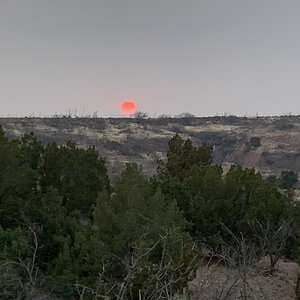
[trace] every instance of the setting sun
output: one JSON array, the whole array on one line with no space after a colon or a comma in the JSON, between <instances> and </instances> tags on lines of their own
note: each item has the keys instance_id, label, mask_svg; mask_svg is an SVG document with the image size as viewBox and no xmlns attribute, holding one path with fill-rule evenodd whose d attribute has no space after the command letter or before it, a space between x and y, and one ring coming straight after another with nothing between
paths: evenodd
<instances>
[{"instance_id":1,"label":"setting sun","mask_svg":"<svg viewBox=\"0 0 300 300\"><path fill-rule=\"evenodd\" d=\"M123 115L124 114L132 114L136 113L137 109L137 105L134 102L130 101L126 101L122 103L120 108Z\"/></svg>"}]
</instances>

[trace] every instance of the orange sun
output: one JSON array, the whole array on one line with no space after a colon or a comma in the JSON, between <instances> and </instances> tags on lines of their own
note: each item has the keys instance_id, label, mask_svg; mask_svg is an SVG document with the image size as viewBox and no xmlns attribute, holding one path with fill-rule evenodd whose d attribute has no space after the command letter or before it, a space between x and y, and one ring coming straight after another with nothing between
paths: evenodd
<instances>
[{"instance_id":1,"label":"orange sun","mask_svg":"<svg viewBox=\"0 0 300 300\"><path fill-rule=\"evenodd\" d=\"M132 114L136 113L137 109L137 106L134 102L130 101L126 101L122 103L120 108L122 113L126 115L127 114Z\"/></svg>"}]
</instances>

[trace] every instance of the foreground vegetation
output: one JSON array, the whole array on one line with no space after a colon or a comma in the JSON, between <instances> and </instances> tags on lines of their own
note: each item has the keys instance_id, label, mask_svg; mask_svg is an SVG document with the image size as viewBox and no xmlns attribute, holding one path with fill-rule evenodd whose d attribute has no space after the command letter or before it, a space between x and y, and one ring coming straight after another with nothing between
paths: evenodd
<instances>
[{"instance_id":1,"label":"foreground vegetation","mask_svg":"<svg viewBox=\"0 0 300 300\"><path fill-rule=\"evenodd\" d=\"M268 256L270 261L270 274L276 272L276 263L282 256L299 261L299 236L300 206L295 202L292 188L281 193L271 180L265 180L253 169L244 169L239 166L232 166L228 173L223 174L221 166L212 163L212 147L204 144L199 147L193 146L190 140L184 140L177 134L169 142L166 161L159 161L156 175L149 179L143 173L141 168L133 163L127 163L126 168L114 182L110 182L105 164L94 147L80 149L71 141L61 147L52 141L45 146L32 134L25 134L20 140L8 140L0 129L0 299L31 299L38 288L68 299L170 299L184 293L189 281L194 278L195 270L203 261L203 249L209 250L210 254L223 260L224 264L243 270L263 256Z\"/></svg>"}]
</instances>

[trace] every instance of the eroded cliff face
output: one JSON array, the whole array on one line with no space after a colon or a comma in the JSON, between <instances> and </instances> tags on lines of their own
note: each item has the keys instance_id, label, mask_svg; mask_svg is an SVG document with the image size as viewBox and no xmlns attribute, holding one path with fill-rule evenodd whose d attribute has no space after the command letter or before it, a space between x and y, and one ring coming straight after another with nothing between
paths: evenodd
<instances>
[{"instance_id":1,"label":"eroded cliff face","mask_svg":"<svg viewBox=\"0 0 300 300\"><path fill-rule=\"evenodd\" d=\"M101 156L105 158L108 165L109 173L112 177L120 172L125 162L132 161L142 164L146 174L150 175L155 172L157 159L163 159L167 148L168 141L175 133L179 133L183 138L190 138L196 146L205 143L214 145L214 162L223 164L225 170L232 164L240 164L246 167L254 167L259 170L265 175L272 174L278 175L284 170L292 170L300 174L300 116L241 118L233 116L226 117L188 118L131 119L127 118L4 118L0 119L0 123L9 138L21 137L25 133L33 131L42 142L45 143L55 140L59 145L71 139L81 147L86 147L90 145L95 145Z\"/></svg>"}]
</instances>

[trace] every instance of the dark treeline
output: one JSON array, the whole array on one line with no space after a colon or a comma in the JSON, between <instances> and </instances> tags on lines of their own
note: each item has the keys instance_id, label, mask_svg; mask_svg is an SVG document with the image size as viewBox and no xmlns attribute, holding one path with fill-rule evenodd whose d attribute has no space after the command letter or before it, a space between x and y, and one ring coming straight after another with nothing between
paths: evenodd
<instances>
[{"instance_id":1,"label":"dark treeline","mask_svg":"<svg viewBox=\"0 0 300 300\"><path fill-rule=\"evenodd\" d=\"M144 176L141 168L133 163L128 163L125 169L113 184L109 180L104 160L100 158L94 147L79 149L72 141L59 147L54 141L45 146L32 134L25 134L20 140L8 140L1 128L0 136L0 299L31 299L36 291L41 289L67 299L170 299L176 294L182 294L188 283L194 276L195 270L201 263L203 249L209 250L212 255L217 255L225 245L233 245L237 241L246 241L256 258L270 256L270 273L275 272L276 261L282 257L299 261L299 205L295 202L292 188L281 193L270 180L265 180L253 169L246 169L233 165L227 174L223 174L221 166L212 163L212 147L204 144L198 147L176 135L169 141L166 161L159 161L156 175L150 178ZM234 253L227 251L227 256Z\"/></svg>"}]
</instances>

